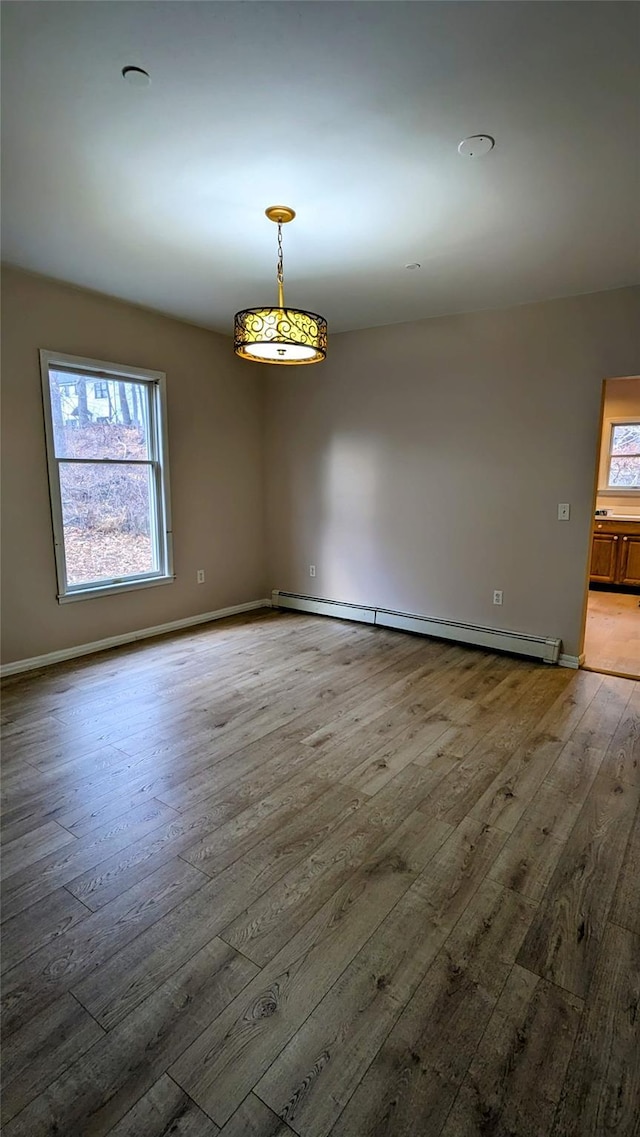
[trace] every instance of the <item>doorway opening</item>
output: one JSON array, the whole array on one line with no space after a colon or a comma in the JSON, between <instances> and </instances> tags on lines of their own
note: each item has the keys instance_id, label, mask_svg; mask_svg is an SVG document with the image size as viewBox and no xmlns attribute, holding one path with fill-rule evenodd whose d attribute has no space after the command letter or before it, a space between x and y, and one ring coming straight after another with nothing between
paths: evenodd
<instances>
[{"instance_id":1,"label":"doorway opening","mask_svg":"<svg viewBox=\"0 0 640 1137\"><path fill-rule=\"evenodd\" d=\"M587 596L583 665L586 669L640 679L640 376L608 380L604 382L590 566Z\"/></svg>"}]
</instances>

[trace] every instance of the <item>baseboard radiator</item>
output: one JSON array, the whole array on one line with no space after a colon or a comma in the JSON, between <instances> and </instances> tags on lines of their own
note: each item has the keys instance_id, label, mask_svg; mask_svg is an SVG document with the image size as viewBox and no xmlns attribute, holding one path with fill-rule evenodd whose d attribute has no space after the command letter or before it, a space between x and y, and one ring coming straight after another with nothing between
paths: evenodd
<instances>
[{"instance_id":1,"label":"baseboard radiator","mask_svg":"<svg viewBox=\"0 0 640 1137\"><path fill-rule=\"evenodd\" d=\"M362 606L306 596L278 590L272 592L273 607L291 609L355 621L483 647L538 658L547 663L554 664L559 660L561 641L555 638L547 638L469 624L392 611L387 609Z\"/></svg>"}]
</instances>

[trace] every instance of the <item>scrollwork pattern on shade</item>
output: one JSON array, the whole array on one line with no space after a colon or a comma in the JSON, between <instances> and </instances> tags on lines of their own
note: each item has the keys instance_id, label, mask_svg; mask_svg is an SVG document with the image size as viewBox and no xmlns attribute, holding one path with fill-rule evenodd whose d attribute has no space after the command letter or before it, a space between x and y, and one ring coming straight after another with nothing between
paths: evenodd
<instances>
[{"instance_id":1,"label":"scrollwork pattern on shade","mask_svg":"<svg viewBox=\"0 0 640 1137\"><path fill-rule=\"evenodd\" d=\"M314 354L310 359L295 362L315 362L325 357L327 349L327 324L324 318L314 313L291 308L270 308L266 307L242 310L236 314L234 324L234 349L239 353L255 344L283 344L307 347L313 350Z\"/></svg>"}]
</instances>

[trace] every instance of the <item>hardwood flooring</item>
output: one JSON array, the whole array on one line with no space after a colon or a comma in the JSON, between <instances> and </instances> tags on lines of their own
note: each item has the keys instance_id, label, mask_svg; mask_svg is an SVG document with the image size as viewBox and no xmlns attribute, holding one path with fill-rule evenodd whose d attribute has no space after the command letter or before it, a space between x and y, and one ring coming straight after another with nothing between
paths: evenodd
<instances>
[{"instance_id":1,"label":"hardwood flooring","mask_svg":"<svg viewBox=\"0 0 640 1137\"><path fill-rule=\"evenodd\" d=\"M7 680L3 689L4 755L2 877L3 1135L14 1137L600 1137L638 1137L640 1093L640 685L623 678L565 670L388 630L268 611Z\"/></svg>"},{"instance_id":2,"label":"hardwood flooring","mask_svg":"<svg viewBox=\"0 0 640 1137\"><path fill-rule=\"evenodd\" d=\"M640 679L640 597L637 595L596 590L590 590L588 596L584 651L586 665L596 670L621 674Z\"/></svg>"}]
</instances>

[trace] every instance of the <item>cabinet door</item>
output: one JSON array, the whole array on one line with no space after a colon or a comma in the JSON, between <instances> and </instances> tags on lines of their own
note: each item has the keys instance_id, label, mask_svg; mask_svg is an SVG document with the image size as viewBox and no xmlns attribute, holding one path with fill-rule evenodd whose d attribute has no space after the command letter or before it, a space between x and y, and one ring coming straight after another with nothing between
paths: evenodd
<instances>
[{"instance_id":1,"label":"cabinet door","mask_svg":"<svg viewBox=\"0 0 640 1137\"><path fill-rule=\"evenodd\" d=\"M619 583L629 585L640 585L640 536L624 536L622 539L618 581Z\"/></svg>"},{"instance_id":2,"label":"cabinet door","mask_svg":"<svg viewBox=\"0 0 640 1137\"><path fill-rule=\"evenodd\" d=\"M590 577L592 581L606 583L614 583L616 575L616 563L619 540L617 535L597 533L593 535Z\"/></svg>"}]
</instances>

